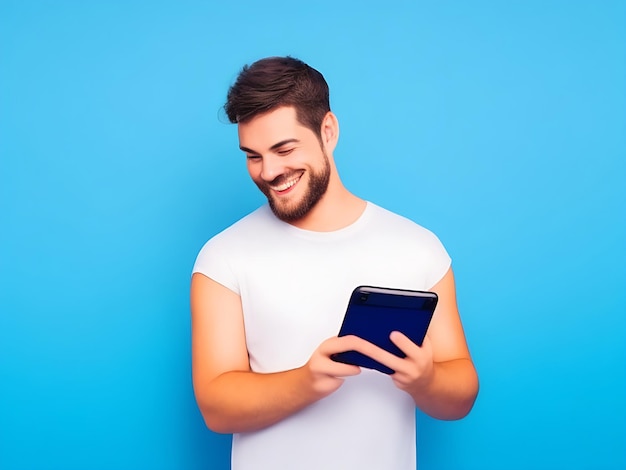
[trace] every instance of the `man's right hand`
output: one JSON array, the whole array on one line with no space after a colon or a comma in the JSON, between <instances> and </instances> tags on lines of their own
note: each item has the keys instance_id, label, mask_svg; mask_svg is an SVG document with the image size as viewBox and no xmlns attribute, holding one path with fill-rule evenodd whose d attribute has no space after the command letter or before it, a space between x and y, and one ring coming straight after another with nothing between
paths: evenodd
<instances>
[{"instance_id":1,"label":"man's right hand","mask_svg":"<svg viewBox=\"0 0 626 470\"><path fill-rule=\"evenodd\" d=\"M337 390L347 376L359 374L360 367L336 362L331 359L331 355L348 350L364 350L365 341L354 336L332 337L322 342L303 366L282 372L268 373L256 373L251 371L246 343L241 300L237 294L202 274L196 273L192 276L191 295L192 327L192 360L194 389L198 405L208 427L214 431L222 433L246 432L261 429L280 421Z\"/></svg>"},{"instance_id":2,"label":"man's right hand","mask_svg":"<svg viewBox=\"0 0 626 470\"><path fill-rule=\"evenodd\" d=\"M351 336L344 336L342 337L332 337L322 342L314 352L309 360L303 367L309 374L313 390L321 395L320 398L328 395L337 390L343 383L345 377L357 375L361 372L360 367L334 361L331 357L334 354L347 351L353 349L353 345L358 338Z\"/></svg>"}]
</instances>

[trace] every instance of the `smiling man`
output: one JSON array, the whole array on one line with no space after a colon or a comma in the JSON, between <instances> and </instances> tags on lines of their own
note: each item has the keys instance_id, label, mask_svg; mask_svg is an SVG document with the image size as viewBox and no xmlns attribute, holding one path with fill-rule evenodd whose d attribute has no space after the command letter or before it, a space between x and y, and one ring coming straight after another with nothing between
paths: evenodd
<instances>
[{"instance_id":1,"label":"smiling man","mask_svg":"<svg viewBox=\"0 0 626 470\"><path fill-rule=\"evenodd\" d=\"M330 109L328 87L321 73L295 58L267 58L244 67L228 94L225 108L230 120L238 125L239 146L246 155L248 172L269 202L208 241L197 257L193 272L191 290L193 383L197 401L208 427L216 432L233 433L232 466L233 470L262 469L416 469L415 407L439 419L460 419L471 410L478 391L478 379L471 360L457 308L454 280L449 256L435 235L413 222L353 195L340 181L333 154L340 133L337 119ZM358 284L434 291L440 300L421 348L397 331L390 338L407 356L402 359L355 336L337 337L350 293ZM395 371L392 375L333 361L332 354L352 350L365 354Z\"/></svg>"},{"instance_id":2,"label":"smiling man","mask_svg":"<svg viewBox=\"0 0 626 470\"><path fill-rule=\"evenodd\" d=\"M298 123L296 112L294 107L282 107L273 111L270 119L256 119L247 125L240 125L239 129L241 148L247 155L248 167L251 177L260 190L264 193L273 212L282 221L295 223L306 216L322 198L328 189L331 173L330 162L319 142L315 137ZM252 142L256 145L270 145L267 151L271 154L264 158L262 152L246 147L243 142ZM292 166L303 165L303 169L290 169L283 173L287 155ZM274 143L272 139L287 134L297 136ZM306 161L312 157L316 157L312 163ZM276 156L276 161L271 161L271 155ZM309 166L315 162L315 169Z\"/></svg>"}]
</instances>

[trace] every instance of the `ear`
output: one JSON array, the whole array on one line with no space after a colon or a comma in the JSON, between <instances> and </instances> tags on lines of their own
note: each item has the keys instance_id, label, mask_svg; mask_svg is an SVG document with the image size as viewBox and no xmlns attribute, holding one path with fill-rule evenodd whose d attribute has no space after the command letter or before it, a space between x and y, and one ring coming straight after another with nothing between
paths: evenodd
<instances>
[{"instance_id":1,"label":"ear","mask_svg":"<svg viewBox=\"0 0 626 470\"><path fill-rule=\"evenodd\" d=\"M338 121L336 117L333 113L329 111L325 116L322 122L321 129L321 135L322 141L326 149L332 153L337 144L339 136L339 126Z\"/></svg>"}]
</instances>

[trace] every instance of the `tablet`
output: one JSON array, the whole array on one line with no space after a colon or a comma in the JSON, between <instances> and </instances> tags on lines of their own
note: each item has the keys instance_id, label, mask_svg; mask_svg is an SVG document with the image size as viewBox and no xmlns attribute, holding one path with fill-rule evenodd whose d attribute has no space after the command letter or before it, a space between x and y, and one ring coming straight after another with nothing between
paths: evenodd
<instances>
[{"instance_id":1,"label":"tablet","mask_svg":"<svg viewBox=\"0 0 626 470\"><path fill-rule=\"evenodd\" d=\"M421 347L438 300L437 294L433 292L399 289L369 286L359 286L352 292L340 331L337 336L356 335L400 357L407 357L402 351L392 343L389 337L392 331L400 331ZM393 370L374 360L356 351L348 351L332 355L332 360L377 370L387 374L393 374Z\"/></svg>"}]
</instances>

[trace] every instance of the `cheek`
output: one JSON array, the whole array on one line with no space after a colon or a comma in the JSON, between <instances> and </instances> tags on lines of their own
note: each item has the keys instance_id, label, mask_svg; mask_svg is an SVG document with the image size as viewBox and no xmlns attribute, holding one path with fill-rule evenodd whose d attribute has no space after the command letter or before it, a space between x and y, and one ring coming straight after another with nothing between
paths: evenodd
<instances>
[{"instance_id":1,"label":"cheek","mask_svg":"<svg viewBox=\"0 0 626 470\"><path fill-rule=\"evenodd\" d=\"M247 166L248 173L253 182L257 184L263 182L262 175L262 165L253 163L248 163Z\"/></svg>"},{"instance_id":2,"label":"cheek","mask_svg":"<svg viewBox=\"0 0 626 470\"><path fill-rule=\"evenodd\" d=\"M246 163L246 167L249 174L252 179L254 179L258 177L259 171L259 165L255 165L254 162L247 161Z\"/></svg>"}]
</instances>

